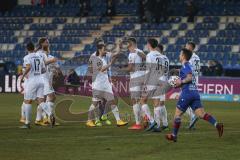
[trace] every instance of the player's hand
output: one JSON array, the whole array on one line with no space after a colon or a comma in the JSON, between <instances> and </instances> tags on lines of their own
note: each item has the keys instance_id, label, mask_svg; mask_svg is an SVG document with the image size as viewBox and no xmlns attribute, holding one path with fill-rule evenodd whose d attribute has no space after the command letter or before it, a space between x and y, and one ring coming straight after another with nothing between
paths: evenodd
<instances>
[{"instance_id":1,"label":"player's hand","mask_svg":"<svg viewBox=\"0 0 240 160\"><path fill-rule=\"evenodd\" d=\"M181 79L177 79L176 82L176 88L181 86L182 84L182 83Z\"/></svg>"},{"instance_id":2,"label":"player's hand","mask_svg":"<svg viewBox=\"0 0 240 160\"><path fill-rule=\"evenodd\" d=\"M141 53L143 52L139 49L137 48L133 50L136 52L140 52Z\"/></svg>"}]
</instances>

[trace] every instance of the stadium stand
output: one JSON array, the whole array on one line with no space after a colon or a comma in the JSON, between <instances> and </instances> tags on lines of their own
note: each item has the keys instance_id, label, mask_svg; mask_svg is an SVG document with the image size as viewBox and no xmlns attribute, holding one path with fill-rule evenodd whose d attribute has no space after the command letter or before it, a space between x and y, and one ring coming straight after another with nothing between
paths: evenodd
<instances>
[{"instance_id":1,"label":"stadium stand","mask_svg":"<svg viewBox=\"0 0 240 160\"><path fill-rule=\"evenodd\" d=\"M95 51L94 39L100 35L102 36L104 40L114 42L118 41L120 37L131 36L136 37L138 41L138 45L140 49L146 50L146 41L148 37L155 37L164 45L166 54L172 62L172 65L177 65L177 59L179 50L189 41L194 41L197 45L197 52L202 61L202 65L206 66L209 59L217 59L225 68L236 69L240 69L239 60L240 62L240 50L239 46L240 40L240 17L236 16L240 14L240 10L239 6L240 2L230 1L197 0L196 3L200 8L195 23L188 23L186 17L179 17L184 15L184 1L172 0L169 3L169 8L171 8L169 20L166 22L158 24L148 23L140 23L139 17L137 17L138 7L138 1L134 0L128 3L120 3L120 0L116 4L116 12L118 16L114 17L108 17L104 16L107 9L107 3L99 3L99 0L91 0L91 10L88 17L78 17L80 6L73 3L68 3L65 5L54 5L42 7L37 6L21 5L15 7L12 11L0 15L0 60L13 61L17 64L21 63L22 59L25 54L25 44L29 41L37 42L39 37L45 36L49 38L51 45L51 54L57 57L74 58L65 62L65 65L81 65L87 63L89 55ZM121 65L121 60L116 63Z\"/></svg>"}]
</instances>

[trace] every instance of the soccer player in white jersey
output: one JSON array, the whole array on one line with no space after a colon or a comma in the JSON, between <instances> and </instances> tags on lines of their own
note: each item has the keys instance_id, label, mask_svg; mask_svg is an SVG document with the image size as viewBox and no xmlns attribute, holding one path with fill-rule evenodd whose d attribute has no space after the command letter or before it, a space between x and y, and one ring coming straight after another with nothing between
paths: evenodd
<instances>
[{"instance_id":1,"label":"soccer player in white jersey","mask_svg":"<svg viewBox=\"0 0 240 160\"><path fill-rule=\"evenodd\" d=\"M159 96L160 98L160 102L159 106L154 108L154 111L155 121L158 123L156 128L154 128L154 131L160 131L160 126L159 117L160 115L160 120L161 120L163 124L161 128L161 130L165 130L168 129L168 125L167 112L165 105L165 98L166 100L165 94L163 94ZM169 61L168 57L164 54L164 49L163 45L159 44L158 43L157 49L160 53L162 57L162 61L161 62L162 68L164 68L164 74L161 78L160 76L161 81L163 81L167 82L169 74Z\"/></svg>"},{"instance_id":2,"label":"soccer player in white jersey","mask_svg":"<svg viewBox=\"0 0 240 160\"><path fill-rule=\"evenodd\" d=\"M26 116L25 113L24 109L25 105L24 100L21 106L21 116L20 121L21 123L25 123ZM31 50L28 50L30 48L27 48L27 52L28 52L27 55L24 56L23 61L22 74L24 74L26 70L26 66L25 62L27 62L27 58L29 53L31 53ZM25 84L26 80L27 81L28 76L27 74L24 78L24 82L22 84L22 88L21 93L24 94L24 90L26 82Z\"/></svg>"},{"instance_id":3,"label":"soccer player in white jersey","mask_svg":"<svg viewBox=\"0 0 240 160\"><path fill-rule=\"evenodd\" d=\"M102 116L102 117L106 117L107 112L108 111L108 107L111 107L112 112L117 122L117 126L123 126L128 124L128 123L121 120L120 118L119 111L117 105L115 105L114 100L114 96L113 92L112 85L109 78L108 71L112 64L115 59L113 54L108 53L105 50L105 45L103 44L98 44L97 47L97 52L94 53L90 58L90 69L93 74L92 77L92 90L93 94L92 103L89 109L89 115L88 120L86 124L89 127L102 126L102 124L100 120L100 115L98 105L100 100L106 100L106 103L104 107L104 112ZM95 124L93 121L93 117L94 111L98 111L95 115ZM106 56L108 54L108 58L111 59L108 63ZM106 118L105 119L102 120L106 120Z\"/></svg>"},{"instance_id":4,"label":"soccer player in white jersey","mask_svg":"<svg viewBox=\"0 0 240 160\"><path fill-rule=\"evenodd\" d=\"M46 72L42 74L44 83L44 93L45 99L47 106L47 108L42 108L39 106L38 106L36 119L35 124L37 124L41 125L41 124L43 117L43 111L46 113L49 118L54 118L51 120L49 120L53 123L50 125L54 126L55 124L55 117L53 116L54 110L54 102L56 98L54 88L53 90L52 81L53 74L52 72L52 68L54 68L56 60L54 57L49 55L49 42L47 38L40 38L38 44L39 46L36 53L37 54L42 57L45 61L51 61L51 63L45 65L45 68ZM49 116L52 115L51 117Z\"/></svg>"},{"instance_id":5,"label":"soccer player in white jersey","mask_svg":"<svg viewBox=\"0 0 240 160\"><path fill-rule=\"evenodd\" d=\"M28 75L28 79L25 81L24 100L24 107L23 107L25 115L25 123L24 125L19 128L21 128L25 129L30 128L31 115L32 105L31 106L32 101L36 99L37 97L38 102L41 107L45 107L43 91L44 88L43 83L42 76L42 72L44 68L44 62L43 58L38 55L34 52L34 46L31 42L27 44L27 49L29 53L24 59L24 64L26 67L26 69L21 79L22 80L24 79L26 75Z\"/></svg>"},{"instance_id":6,"label":"soccer player in white jersey","mask_svg":"<svg viewBox=\"0 0 240 160\"><path fill-rule=\"evenodd\" d=\"M135 38L131 37L129 38L128 39L128 49L130 53L129 52L128 61L128 67L124 68L121 69L121 70L130 72L130 79L129 88L133 110L134 115L135 119L135 124L134 124L130 127L127 129L136 130L140 130L142 129L141 120L141 106L140 101L145 72L144 67L144 61L146 57L146 56L143 52L143 51L137 48L137 42Z\"/></svg>"},{"instance_id":7,"label":"soccer player in white jersey","mask_svg":"<svg viewBox=\"0 0 240 160\"><path fill-rule=\"evenodd\" d=\"M160 120L155 121L153 115L152 117L151 112L147 103L147 99L152 99L154 107L155 108L159 109L160 105L160 97L162 96L161 89L162 91L161 85L163 82L161 79L164 73L163 74L164 69L163 69L161 64L162 64L163 55L162 55L157 51L158 41L155 39L151 38L147 40L147 45L149 52L146 57L146 67L144 85L145 89L144 89L141 101L142 106L142 110L145 114L149 120L149 125L146 131L149 131L153 129L157 125L161 125L156 123L160 123ZM160 112L154 112L158 114L157 116L159 120L160 117ZM157 128L158 130L158 132L160 128Z\"/></svg>"},{"instance_id":8,"label":"soccer player in white jersey","mask_svg":"<svg viewBox=\"0 0 240 160\"><path fill-rule=\"evenodd\" d=\"M194 78L195 76L196 85L198 85L198 81L200 72L200 59L198 55L194 52L195 47L195 43L193 42L188 42L185 47L185 48L189 50L193 53L189 61L190 65L191 63L193 74L195 75ZM189 107L186 112L189 115L190 119L189 129L195 128L194 127L195 123L197 122L198 118L194 113L192 109Z\"/></svg>"}]
</instances>

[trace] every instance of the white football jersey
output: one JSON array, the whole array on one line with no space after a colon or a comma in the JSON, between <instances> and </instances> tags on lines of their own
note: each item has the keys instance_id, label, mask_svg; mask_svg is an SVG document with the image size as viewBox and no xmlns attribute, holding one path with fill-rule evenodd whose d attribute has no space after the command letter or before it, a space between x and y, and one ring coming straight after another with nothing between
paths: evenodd
<instances>
[{"instance_id":1,"label":"white football jersey","mask_svg":"<svg viewBox=\"0 0 240 160\"><path fill-rule=\"evenodd\" d=\"M152 51L148 53L146 57L146 63L147 67L146 69L146 73L151 72L151 74L158 73L161 69L161 63L162 55L157 51Z\"/></svg>"},{"instance_id":2,"label":"white football jersey","mask_svg":"<svg viewBox=\"0 0 240 160\"><path fill-rule=\"evenodd\" d=\"M31 68L29 73L28 75L28 79L30 79L37 76L40 76L45 65L44 66L44 61L42 57L35 53L31 53L27 55L24 59L24 65L27 66L25 65L30 64Z\"/></svg>"},{"instance_id":3,"label":"white football jersey","mask_svg":"<svg viewBox=\"0 0 240 160\"><path fill-rule=\"evenodd\" d=\"M36 54L40 56L40 58L41 56L44 61L45 62L46 60L47 60L47 56L45 52L46 51L41 50L37 50L39 51L36 51ZM43 72L46 71L46 67L45 63L43 63L45 64L44 65Z\"/></svg>"},{"instance_id":4,"label":"white football jersey","mask_svg":"<svg viewBox=\"0 0 240 160\"><path fill-rule=\"evenodd\" d=\"M162 54L161 55L161 67L162 67L164 71L164 75L159 78L163 81L167 81L169 73L169 60L167 56Z\"/></svg>"},{"instance_id":5,"label":"white football jersey","mask_svg":"<svg viewBox=\"0 0 240 160\"><path fill-rule=\"evenodd\" d=\"M135 52L129 53L128 60L128 62L129 64L133 64L135 66L135 70L134 72L130 72L130 77L131 79L134 78L143 76L145 73L145 71L139 69L142 69L144 64L143 65L143 61L142 59L138 54L138 50L140 49L136 49ZM143 51L141 50L140 50L141 52Z\"/></svg>"},{"instance_id":6,"label":"white football jersey","mask_svg":"<svg viewBox=\"0 0 240 160\"><path fill-rule=\"evenodd\" d=\"M56 63L52 63L47 65L46 66L46 75L50 82L52 83L54 72L56 69L57 68L60 66ZM53 56L48 54L47 57L47 59L51 59L55 57Z\"/></svg>"},{"instance_id":7,"label":"white football jersey","mask_svg":"<svg viewBox=\"0 0 240 160\"><path fill-rule=\"evenodd\" d=\"M98 69L99 67L103 67L107 65L107 62L105 58L103 57L96 57L99 58L95 60L97 60L93 66L93 74L92 79L93 77L92 82L93 80L92 87L93 89L97 89L102 90L102 88L107 88L112 85L110 83L109 81L109 78L107 70L106 70L103 72L99 71Z\"/></svg>"},{"instance_id":8,"label":"white football jersey","mask_svg":"<svg viewBox=\"0 0 240 160\"><path fill-rule=\"evenodd\" d=\"M28 54L26 55L25 55L23 59L22 72L24 74L26 70L26 62L29 62L27 60L29 56L29 54ZM24 79L26 80L28 77L28 75L26 75Z\"/></svg>"},{"instance_id":9,"label":"white football jersey","mask_svg":"<svg viewBox=\"0 0 240 160\"><path fill-rule=\"evenodd\" d=\"M110 63L112 54L111 52L107 52L105 56L106 57L102 57L106 60L107 64ZM92 62L94 59L95 56L96 58L96 52L92 53L89 59L89 66L92 67ZM109 67L107 73L108 71L108 75L111 76L111 67Z\"/></svg>"},{"instance_id":10,"label":"white football jersey","mask_svg":"<svg viewBox=\"0 0 240 160\"><path fill-rule=\"evenodd\" d=\"M198 55L197 55L193 52L192 56L189 61L189 63L190 63L192 67L192 71L196 78L196 84L198 84L198 77L199 79L201 65L200 64L200 59Z\"/></svg>"}]
</instances>

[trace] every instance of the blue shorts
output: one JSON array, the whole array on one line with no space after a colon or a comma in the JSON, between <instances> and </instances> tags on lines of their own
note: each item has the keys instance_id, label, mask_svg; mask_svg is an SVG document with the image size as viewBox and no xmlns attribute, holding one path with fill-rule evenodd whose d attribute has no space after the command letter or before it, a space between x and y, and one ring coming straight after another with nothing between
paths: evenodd
<instances>
[{"instance_id":1,"label":"blue shorts","mask_svg":"<svg viewBox=\"0 0 240 160\"><path fill-rule=\"evenodd\" d=\"M195 110L199 108L202 108L202 106L199 93L197 92L199 91L187 91L189 92L183 91L185 92L182 92L177 103L177 108L184 112L186 111L188 107L191 107L193 111L194 110Z\"/></svg>"}]
</instances>

